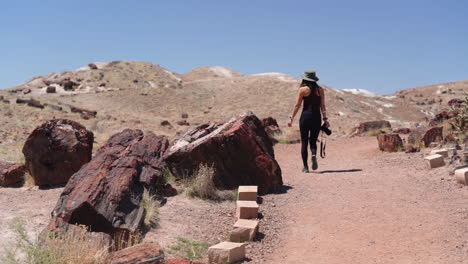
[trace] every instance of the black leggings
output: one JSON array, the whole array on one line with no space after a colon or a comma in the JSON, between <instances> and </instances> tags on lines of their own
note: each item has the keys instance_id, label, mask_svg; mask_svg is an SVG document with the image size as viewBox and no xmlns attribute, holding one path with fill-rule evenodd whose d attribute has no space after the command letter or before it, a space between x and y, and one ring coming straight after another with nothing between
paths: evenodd
<instances>
[{"instance_id":1,"label":"black leggings","mask_svg":"<svg viewBox=\"0 0 468 264\"><path fill-rule=\"evenodd\" d=\"M309 143L310 145L311 152L313 156L317 154L317 144L316 142L320 131L321 125L321 116L320 111L303 111L300 118L301 147L301 153L304 167L308 167L307 163L308 157L308 152L307 147Z\"/></svg>"}]
</instances>

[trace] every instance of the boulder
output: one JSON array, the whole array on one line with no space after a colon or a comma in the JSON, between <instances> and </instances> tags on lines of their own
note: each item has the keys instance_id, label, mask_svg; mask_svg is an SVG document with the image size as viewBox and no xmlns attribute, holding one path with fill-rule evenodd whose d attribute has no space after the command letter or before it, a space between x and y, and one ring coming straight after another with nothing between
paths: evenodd
<instances>
[{"instance_id":1,"label":"boulder","mask_svg":"<svg viewBox=\"0 0 468 264\"><path fill-rule=\"evenodd\" d=\"M74 90L75 87L79 84L72 81L68 78L67 78L65 79L59 83L63 88L66 91Z\"/></svg>"},{"instance_id":2,"label":"boulder","mask_svg":"<svg viewBox=\"0 0 468 264\"><path fill-rule=\"evenodd\" d=\"M367 132L375 130L380 130L391 129L391 125L389 121L381 120L379 121L372 121L360 123L359 127L358 128L357 134L362 135L366 133Z\"/></svg>"},{"instance_id":3,"label":"boulder","mask_svg":"<svg viewBox=\"0 0 468 264\"><path fill-rule=\"evenodd\" d=\"M46 89L46 93L56 93L56 87L54 86L48 86Z\"/></svg>"},{"instance_id":4,"label":"boulder","mask_svg":"<svg viewBox=\"0 0 468 264\"><path fill-rule=\"evenodd\" d=\"M239 117L235 118L224 124L209 123L198 126L178 136L172 143L165 155L165 161L175 177L191 177L201 164L207 164L214 167L215 171L214 181L218 188L227 189L233 189L241 185L257 185L260 193L266 193L283 184L280 167L275 159L273 145L260 120L251 112L247 112Z\"/></svg>"},{"instance_id":5,"label":"boulder","mask_svg":"<svg viewBox=\"0 0 468 264\"><path fill-rule=\"evenodd\" d=\"M448 100L448 105L451 107L459 108L462 107L464 101L461 99L454 98L449 101Z\"/></svg>"},{"instance_id":6,"label":"boulder","mask_svg":"<svg viewBox=\"0 0 468 264\"><path fill-rule=\"evenodd\" d=\"M93 143L94 137L92 132L88 131L85 127L78 123L70 120L60 119L56 119L48 121L35 129L28 137L22 150L25 157L25 165L27 170L33 178L36 185L42 186L47 185L54 185L66 183L72 175L76 172L85 164L91 160Z\"/></svg>"},{"instance_id":7,"label":"boulder","mask_svg":"<svg viewBox=\"0 0 468 264\"><path fill-rule=\"evenodd\" d=\"M93 63L89 63L88 66L91 70L97 70L98 69L97 65Z\"/></svg>"},{"instance_id":8,"label":"boulder","mask_svg":"<svg viewBox=\"0 0 468 264\"><path fill-rule=\"evenodd\" d=\"M413 129L409 135L408 138L408 143L415 145L419 145L419 144L423 143L425 147L428 147L431 143L440 141L443 139L442 132L443 128L441 127L418 127L414 129Z\"/></svg>"},{"instance_id":9,"label":"boulder","mask_svg":"<svg viewBox=\"0 0 468 264\"><path fill-rule=\"evenodd\" d=\"M70 178L62 193L52 214L52 219L49 225L49 230L54 230L60 227L61 222L72 224L89 226L91 232L103 232L111 235L114 239L122 236L126 237L131 234L142 232L145 212L141 205L144 188L148 189L154 193L158 194L159 188L164 188L163 166L161 155L168 146L167 138L163 136L157 136L150 132L145 134L140 130L127 129L112 136L96 153L93 159Z\"/></svg>"},{"instance_id":10,"label":"boulder","mask_svg":"<svg viewBox=\"0 0 468 264\"><path fill-rule=\"evenodd\" d=\"M377 136L379 148L381 151L390 152L396 152L403 148L403 142L399 135L395 133L392 133L388 134L381 134Z\"/></svg>"},{"instance_id":11,"label":"boulder","mask_svg":"<svg viewBox=\"0 0 468 264\"><path fill-rule=\"evenodd\" d=\"M109 263L112 264L164 264L164 254L163 250L159 244L154 242L146 242L140 244L117 251L112 253L109 258Z\"/></svg>"},{"instance_id":12,"label":"boulder","mask_svg":"<svg viewBox=\"0 0 468 264\"><path fill-rule=\"evenodd\" d=\"M24 180L24 178L25 166L21 164L17 164L8 162L0 161L0 187L15 187L20 185Z\"/></svg>"},{"instance_id":13,"label":"boulder","mask_svg":"<svg viewBox=\"0 0 468 264\"><path fill-rule=\"evenodd\" d=\"M23 94L27 94L31 93L31 89L28 88L23 90Z\"/></svg>"}]
</instances>

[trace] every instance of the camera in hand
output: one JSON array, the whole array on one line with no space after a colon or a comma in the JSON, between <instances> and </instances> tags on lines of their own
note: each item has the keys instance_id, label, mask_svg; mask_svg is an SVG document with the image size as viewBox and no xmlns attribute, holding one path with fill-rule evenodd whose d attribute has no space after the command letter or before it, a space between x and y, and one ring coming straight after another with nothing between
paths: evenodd
<instances>
[{"instance_id":1,"label":"camera in hand","mask_svg":"<svg viewBox=\"0 0 468 264\"><path fill-rule=\"evenodd\" d=\"M325 126L325 124L321 126L320 130L324 132L329 136L333 133L332 132L329 128Z\"/></svg>"}]
</instances>

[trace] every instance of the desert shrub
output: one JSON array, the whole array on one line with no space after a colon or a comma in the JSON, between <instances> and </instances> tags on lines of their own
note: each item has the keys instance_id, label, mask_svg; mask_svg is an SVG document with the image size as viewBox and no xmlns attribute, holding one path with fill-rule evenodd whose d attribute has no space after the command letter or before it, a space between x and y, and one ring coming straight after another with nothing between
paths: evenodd
<instances>
[{"instance_id":1,"label":"desert shrub","mask_svg":"<svg viewBox=\"0 0 468 264\"><path fill-rule=\"evenodd\" d=\"M216 201L231 200L235 200L236 196L235 191L221 190L217 189L214 182L215 170L212 166L209 166L205 164L201 164L198 169L194 174L188 181L188 188L187 192L188 196L193 198L196 197L203 199L211 200Z\"/></svg>"},{"instance_id":2,"label":"desert shrub","mask_svg":"<svg viewBox=\"0 0 468 264\"><path fill-rule=\"evenodd\" d=\"M15 219L10 226L15 235L16 243L11 248L7 248L1 259L2 263L9 264L97 264L106 263L108 256L108 248L102 246L102 244L95 240L90 240L86 235L87 231L85 227L81 227L83 232L71 232L59 237L53 234L45 234L33 240L29 238L25 228L25 222L19 219Z\"/></svg>"},{"instance_id":3,"label":"desert shrub","mask_svg":"<svg viewBox=\"0 0 468 264\"><path fill-rule=\"evenodd\" d=\"M455 118L455 123L454 125L456 130L464 132L468 132L468 93L465 93L465 97L462 103L460 108L451 108L451 111L458 112L458 114Z\"/></svg>"},{"instance_id":4,"label":"desert shrub","mask_svg":"<svg viewBox=\"0 0 468 264\"><path fill-rule=\"evenodd\" d=\"M209 244L205 242L198 242L194 240L186 238L179 237L174 245L170 246L166 253L168 253L175 256L185 258L192 260L203 259L206 255L208 250Z\"/></svg>"},{"instance_id":5,"label":"desert shrub","mask_svg":"<svg viewBox=\"0 0 468 264\"><path fill-rule=\"evenodd\" d=\"M151 194L147 189L144 189L141 205L145 210L145 215L144 224L147 226L151 227L156 225L159 219L159 206L160 204L156 197Z\"/></svg>"}]
</instances>

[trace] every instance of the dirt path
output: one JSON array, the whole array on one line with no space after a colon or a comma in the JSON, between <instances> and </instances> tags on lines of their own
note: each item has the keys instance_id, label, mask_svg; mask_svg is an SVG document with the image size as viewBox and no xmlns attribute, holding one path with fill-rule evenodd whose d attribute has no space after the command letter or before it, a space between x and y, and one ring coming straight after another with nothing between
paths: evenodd
<instances>
[{"instance_id":1,"label":"dirt path","mask_svg":"<svg viewBox=\"0 0 468 264\"><path fill-rule=\"evenodd\" d=\"M320 168L317 173L302 174L299 145L276 145L275 150L276 156L282 168L285 186L284 193L265 195L260 208L263 217L260 221L261 235L258 240L247 245L247 263L289 264L380 263L406 263L443 264L468 263L468 188L456 184L445 168L427 169L422 158L424 153L407 154L403 153L382 153L378 151L375 138L354 138L329 141L326 160L319 159ZM235 221L235 206L233 202L217 204L177 196L168 199L167 205L160 208L160 227L147 234L147 239L153 239L168 247L179 236L212 243L224 240ZM50 214L63 188L40 191L36 188L0 188L0 253L14 242L12 230L7 226L12 219L19 217L27 221L27 230L32 235L42 230L49 220Z\"/></svg>"},{"instance_id":2,"label":"dirt path","mask_svg":"<svg viewBox=\"0 0 468 264\"><path fill-rule=\"evenodd\" d=\"M283 171L285 184L292 187L287 194L270 199L282 205L285 229L281 232L283 239L270 256L266 258L264 263L274 264L305 263L323 264L345 263L468 263L468 188L457 185L449 175L446 168L427 170L422 157L422 153L411 154L399 153L380 153L376 148L375 138L353 138L328 142L328 155L326 159L319 159L319 173L301 174L301 165L298 145L280 145L276 147L276 154Z\"/></svg>"}]
</instances>

